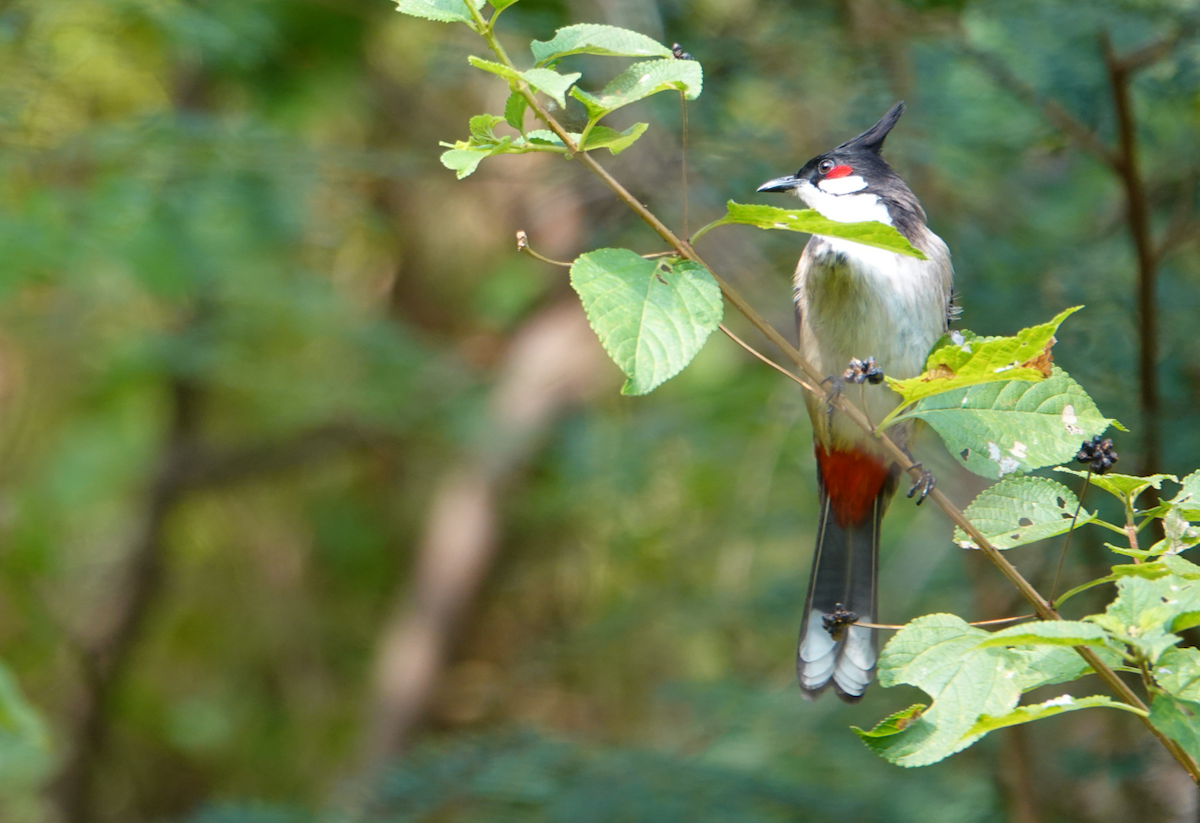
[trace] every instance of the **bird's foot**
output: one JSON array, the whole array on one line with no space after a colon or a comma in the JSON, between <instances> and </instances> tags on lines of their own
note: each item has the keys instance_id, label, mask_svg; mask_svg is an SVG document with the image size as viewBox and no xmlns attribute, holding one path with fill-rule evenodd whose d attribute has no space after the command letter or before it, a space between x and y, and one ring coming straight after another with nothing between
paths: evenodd
<instances>
[{"instance_id":1,"label":"bird's foot","mask_svg":"<svg viewBox=\"0 0 1200 823\"><path fill-rule=\"evenodd\" d=\"M859 620L859 616L854 612L846 610L842 603L837 603L833 611L824 615L822 619L823 628L828 632L835 641L840 641L843 637L847 628Z\"/></svg>"},{"instance_id":2,"label":"bird's foot","mask_svg":"<svg viewBox=\"0 0 1200 823\"><path fill-rule=\"evenodd\" d=\"M922 476L913 483L906 496L910 499L917 495L916 503L918 506L922 504L926 498L933 490L936 486L936 479L930 470L924 468L920 462L916 462L911 468L920 468Z\"/></svg>"}]
</instances>

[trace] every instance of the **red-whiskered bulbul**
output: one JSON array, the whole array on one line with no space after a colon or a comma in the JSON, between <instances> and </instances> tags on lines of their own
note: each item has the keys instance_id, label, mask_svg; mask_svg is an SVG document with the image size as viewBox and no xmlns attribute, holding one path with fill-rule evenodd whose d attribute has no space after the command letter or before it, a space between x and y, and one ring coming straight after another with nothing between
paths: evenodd
<instances>
[{"instance_id":1,"label":"red-whiskered bulbul","mask_svg":"<svg viewBox=\"0 0 1200 823\"><path fill-rule=\"evenodd\" d=\"M926 215L914 194L881 157L883 142L905 109L900 101L866 132L805 164L795 175L771 180L758 188L759 192L791 192L826 217L837 222L878 221L894 227L929 259L923 260L837 238L813 235L802 252L794 277L794 301L799 330L799 349L820 373L840 376L853 359L873 357L881 372L900 380L920 374L930 349L948 327L951 314L953 272L946 244L926 227ZM897 485L900 470L870 434L810 394L805 396L812 422L820 492L820 520L797 654L797 674L805 697L815 699L831 682L840 698L850 703L861 699L879 657L874 632L853 622L876 622L878 549L881 519ZM874 374L864 390L865 413L878 423L901 399ZM912 422L889 428L888 435L906 450L914 429ZM927 473L923 496L933 480ZM865 375L859 362L856 383Z\"/></svg>"}]
</instances>

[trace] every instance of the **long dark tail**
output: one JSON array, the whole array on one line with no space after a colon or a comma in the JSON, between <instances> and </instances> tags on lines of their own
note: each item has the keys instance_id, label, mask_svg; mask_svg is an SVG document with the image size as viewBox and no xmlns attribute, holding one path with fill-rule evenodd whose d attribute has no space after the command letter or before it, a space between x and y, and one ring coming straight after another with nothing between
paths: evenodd
<instances>
[{"instance_id":1,"label":"long dark tail","mask_svg":"<svg viewBox=\"0 0 1200 823\"><path fill-rule=\"evenodd\" d=\"M816 699L831 682L838 696L847 703L859 701L872 677L878 655L875 631L850 623L855 617L862 622L877 622L877 575L880 522L896 486L896 477L877 457L856 451L827 450L817 447L821 499L819 528L797 652L797 674L806 699Z\"/></svg>"}]
</instances>

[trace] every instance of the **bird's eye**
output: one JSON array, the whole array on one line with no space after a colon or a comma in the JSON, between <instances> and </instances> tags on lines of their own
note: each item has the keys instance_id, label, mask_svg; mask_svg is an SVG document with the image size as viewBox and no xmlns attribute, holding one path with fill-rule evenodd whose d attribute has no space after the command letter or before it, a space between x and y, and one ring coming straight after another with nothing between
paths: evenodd
<instances>
[{"instance_id":1,"label":"bird's eye","mask_svg":"<svg viewBox=\"0 0 1200 823\"><path fill-rule=\"evenodd\" d=\"M826 159L821 161L818 167L818 171L822 174L826 174L834 168L835 164L832 160Z\"/></svg>"}]
</instances>

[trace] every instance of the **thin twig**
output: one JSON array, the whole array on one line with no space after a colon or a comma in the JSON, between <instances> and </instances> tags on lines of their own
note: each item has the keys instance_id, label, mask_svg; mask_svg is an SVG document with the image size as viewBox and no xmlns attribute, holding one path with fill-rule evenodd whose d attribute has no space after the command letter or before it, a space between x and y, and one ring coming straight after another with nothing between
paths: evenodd
<instances>
[{"instance_id":1,"label":"thin twig","mask_svg":"<svg viewBox=\"0 0 1200 823\"><path fill-rule=\"evenodd\" d=\"M527 233L522 230L518 230L516 234L518 252L519 251L526 254L540 261L553 265L561 267L570 268L572 263L554 260L538 253L533 249L529 243Z\"/></svg>"},{"instance_id":2,"label":"thin twig","mask_svg":"<svg viewBox=\"0 0 1200 823\"><path fill-rule=\"evenodd\" d=\"M1053 603L1056 597L1064 562L1077 522L1084 498L1089 487L1092 474L1091 466L1089 465L1088 473L1086 477L1077 502L1077 507L1073 515L1060 556L1051 589L1049 598Z\"/></svg>"},{"instance_id":3,"label":"thin twig","mask_svg":"<svg viewBox=\"0 0 1200 823\"><path fill-rule=\"evenodd\" d=\"M1010 617L971 622L967 624L973 627L981 627L991 625L997 625L1007 623L1012 623L1035 618L1035 614L1028 614ZM853 625L871 629L899 631L906 626L900 625L869 623L861 621L856 621Z\"/></svg>"},{"instance_id":4,"label":"thin twig","mask_svg":"<svg viewBox=\"0 0 1200 823\"><path fill-rule=\"evenodd\" d=\"M681 89L679 93L681 105L682 117L681 169L682 189L682 236L686 239L690 237L689 230L688 164L687 160L688 150L688 112L685 92Z\"/></svg>"},{"instance_id":5,"label":"thin twig","mask_svg":"<svg viewBox=\"0 0 1200 823\"><path fill-rule=\"evenodd\" d=\"M680 239L587 152L581 152L566 130L542 105L531 88L522 80L515 85L540 120L564 141L570 154L595 175L623 202L681 255L706 268L712 273L726 299L790 359L813 385L804 387L831 404L864 430L875 435L884 451L915 480L921 478L921 471L913 459L885 434L875 431L864 414L843 395L832 398L818 386L823 378L801 354L726 282L709 267L687 241ZM1035 609L1038 617L1044 620L1062 620L1052 606L984 536L940 490L935 488L928 496L954 523L965 531L985 555ZM1146 705L1092 649L1078 645L1075 650L1122 701L1147 713L1142 719L1146 726L1188 773L1194 782L1200 783L1200 768L1180 746L1149 723ZM515 72L516 68L474 4L468 3L466 7L473 17L476 28L502 63Z\"/></svg>"}]
</instances>

